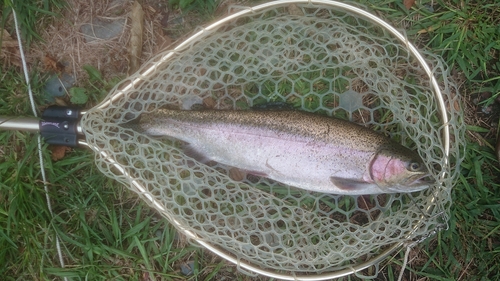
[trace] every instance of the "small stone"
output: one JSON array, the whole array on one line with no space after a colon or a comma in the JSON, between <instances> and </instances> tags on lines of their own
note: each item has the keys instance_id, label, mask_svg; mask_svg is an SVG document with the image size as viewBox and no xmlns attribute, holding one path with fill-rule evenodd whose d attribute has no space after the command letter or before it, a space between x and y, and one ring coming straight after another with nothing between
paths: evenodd
<instances>
[{"instance_id":1,"label":"small stone","mask_svg":"<svg viewBox=\"0 0 500 281\"><path fill-rule=\"evenodd\" d=\"M127 3L127 0L114 0L109 3L107 10L107 14L118 15L122 15L126 12L125 8Z\"/></svg>"},{"instance_id":2,"label":"small stone","mask_svg":"<svg viewBox=\"0 0 500 281\"><path fill-rule=\"evenodd\" d=\"M91 23L85 24L81 26L81 31L84 35L86 43L100 39L107 40L115 37L119 35L123 30L125 23L126 19L120 19L112 21L106 21L96 18Z\"/></svg>"},{"instance_id":3,"label":"small stone","mask_svg":"<svg viewBox=\"0 0 500 281\"><path fill-rule=\"evenodd\" d=\"M74 77L66 73L61 73L60 77L56 75L53 76L46 82L45 87L46 98L48 102L53 102L55 97L60 97L65 95L70 88L74 85L75 81Z\"/></svg>"},{"instance_id":4,"label":"small stone","mask_svg":"<svg viewBox=\"0 0 500 281\"><path fill-rule=\"evenodd\" d=\"M481 111L485 114L491 114L493 111L493 107L491 106L483 106L481 109Z\"/></svg>"},{"instance_id":5,"label":"small stone","mask_svg":"<svg viewBox=\"0 0 500 281\"><path fill-rule=\"evenodd\" d=\"M171 25L179 25L184 23L184 18L182 17L178 17L173 19L168 23Z\"/></svg>"},{"instance_id":6,"label":"small stone","mask_svg":"<svg viewBox=\"0 0 500 281\"><path fill-rule=\"evenodd\" d=\"M433 5L429 4L424 4L423 7L429 12L434 13L434 9Z\"/></svg>"},{"instance_id":7,"label":"small stone","mask_svg":"<svg viewBox=\"0 0 500 281\"><path fill-rule=\"evenodd\" d=\"M194 261L187 261L189 262L182 263L181 266L181 270L182 274L187 275L185 276L192 275L194 272Z\"/></svg>"}]
</instances>

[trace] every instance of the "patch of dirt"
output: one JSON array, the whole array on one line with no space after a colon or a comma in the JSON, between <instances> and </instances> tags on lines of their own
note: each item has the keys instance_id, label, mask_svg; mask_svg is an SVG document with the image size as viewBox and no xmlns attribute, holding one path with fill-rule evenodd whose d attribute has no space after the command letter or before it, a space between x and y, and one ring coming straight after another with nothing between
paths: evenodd
<instances>
[{"instance_id":1,"label":"patch of dirt","mask_svg":"<svg viewBox=\"0 0 500 281\"><path fill-rule=\"evenodd\" d=\"M21 62L19 48L17 40L12 37L6 29L0 29L1 37L0 59L3 67L8 67L13 65L21 68Z\"/></svg>"},{"instance_id":2,"label":"patch of dirt","mask_svg":"<svg viewBox=\"0 0 500 281\"><path fill-rule=\"evenodd\" d=\"M62 16L41 31L42 42L32 47L28 55L28 61L31 66L41 65L46 72L51 70L43 67L43 58L50 57L64 66L65 71L75 77L77 86L81 84L89 78L82 66L91 65L99 70L107 81L116 77L126 77L129 63L130 35L130 14L133 2L124 0L100 1L68 0L67 8L62 12ZM175 19L181 18L179 11L168 11L164 1L150 0L152 1L143 1L142 8L144 12L143 39L143 46L140 64L145 62L180 38L171 30L184 29L184 21ZM81 27L95 21L108 22L124 21L125 25L122 31L112 39L99 39L89 42L85 41L85 37ZM168 13L170 21L163 19Z\"/></svg>"},{"instance_id":3,"label":"patch of dirt","mask_svg":"<svg viewBox=\"0 0 500 281\"><path fill-rule=\"evenodd\" d=\"M55 74L68 73L76 79L76 86L87 84L89 77L83 67L87 65L93 66L101 73L104 80L109 81L117 77L127 77L130 56L131 22L130 16L133 2L125 0L94 1L80 0L67 0L67 7L63 10L60 18L56 18L50 25L40 31L42 41L32 45L27 55L28 64L31 69L37 69L45 73ZM193 13L183 14L179 11L169 11L166 5L167 1L157 0L145 0L141 2L144 14L142 52L139 65L143 64L156 55L186 38L196 27L207 24L207 19ZM108 39L100 39L88 42L81 27L92 23L96 18L101 22L126 21L123 30L115 37ZM217 278L221 280L230 280L235 279L240 275L234 266L229 264L218 271ZM204 257L208 264L216 264L221 259L214 254L205 251ZM232 0L224 2L215 13L217 18L226 13L229 4L233 4ZM175 248L181 248L187 245L186 237L181 236ZM243 280L266 280L258 277L238 277ZM203 269L202 275L210 275L213 268ZM55 148L63 155L67 150L63 147ZM173 267L177 268L186 260L179 260ZM117 260L115 264L125 264L128 262ZM0 157L3 152L0 146Z\"/></svg>"}]
</instances>

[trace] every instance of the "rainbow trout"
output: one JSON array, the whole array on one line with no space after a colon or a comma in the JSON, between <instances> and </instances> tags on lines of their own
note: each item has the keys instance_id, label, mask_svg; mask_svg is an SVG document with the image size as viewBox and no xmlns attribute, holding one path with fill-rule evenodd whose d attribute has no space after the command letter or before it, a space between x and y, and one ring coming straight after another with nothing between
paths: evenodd
<instances>
[{"instance_id":1,"label":"rainbow trout","mask_svg":"<svg viewBox=\"0 0 500 281\"><path fill-rule=\"evenodd\" d=\"M196 111L160 109L152 113L142 115L139 121L125 126L150 136L161 136L170 137L187 142L186 154L200 160L211 160L227 165L295 187L318 192L340 194L369 194L411 192L427 188L432 182L425 179L430 175L421 158L417 153L376 132L351 122L335 118L293 110L269 110L229 111L207 110Z\"/></svg>"}]
</instances>

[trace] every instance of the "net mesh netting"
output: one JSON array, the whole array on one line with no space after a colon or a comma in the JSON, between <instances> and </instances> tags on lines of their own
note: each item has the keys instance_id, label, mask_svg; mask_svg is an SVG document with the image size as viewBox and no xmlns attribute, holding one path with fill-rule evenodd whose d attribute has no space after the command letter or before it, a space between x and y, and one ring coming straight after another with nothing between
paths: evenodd
<instances>
[{"instance_id":1,"label":"net mesh netting","mask_svg":"<svg viewBox=\"0 0 500 281\"><path fill-rule=\"evenodd\" d=\"M82 126L87 142L96 149L96 164L104 174L121 182L137 192L179 228L187 230L239 259L265 269L302 274L331 272L367 261L395 243L422 238L446 226L452 185L457 175L456 165L461 158L463 129L457 115L461 111L455 85L448 80L446 66L436 57L430 54L425 55L441 87L449 123L443 124L435 93L423 68L402 43L382 28L350 12L325 6L304 5L288 6L268 7L233 19L213 30L205 30L183 47L173 52L165 52L154 58L137 73L120 83L102 104L88 111L83 117ZM389 194L354 196L315 193L297 189L250 175L238 180L234 168L215 163L206 165L195 161L184 154L176 141L153 139L118 125L165 106L187 109L202 107L222 109L245 109L270 102L285 102L304 110L351 120L381 132L409 147L418 150L438 184L420 192L405 194ZM446 161L443 133L445 124L450 128L450 165ZM122 166L127 176L117 169L113 161ZM145 189L141 192L129 177Z\"/></svg>"}]
</instances>

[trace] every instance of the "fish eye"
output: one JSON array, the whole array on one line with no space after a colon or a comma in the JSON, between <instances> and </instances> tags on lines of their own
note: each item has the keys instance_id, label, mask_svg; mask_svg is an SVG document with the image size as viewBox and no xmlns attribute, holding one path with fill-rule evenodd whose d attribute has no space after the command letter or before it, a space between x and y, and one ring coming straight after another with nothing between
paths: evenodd
<instances>
[{"instance_id":1,"label":"fish eye","mask_svg":"<svg viewBox=\"0 0 500 281\"><path fill-rule=\"evenodd\" d=\"M417 162L411 162L408 167L409 167L409 170L412 171L418 171L420 168L420 164Z\"/></svg>"}]
</instances>

